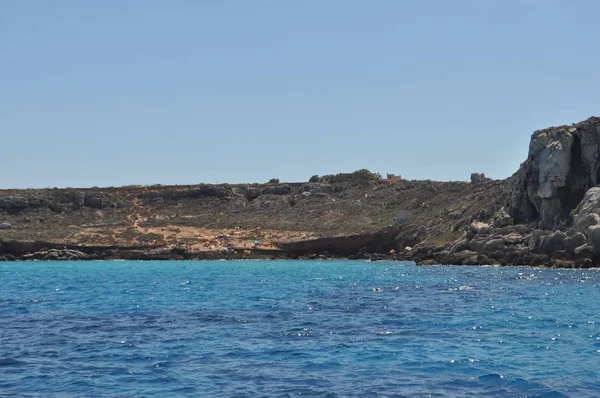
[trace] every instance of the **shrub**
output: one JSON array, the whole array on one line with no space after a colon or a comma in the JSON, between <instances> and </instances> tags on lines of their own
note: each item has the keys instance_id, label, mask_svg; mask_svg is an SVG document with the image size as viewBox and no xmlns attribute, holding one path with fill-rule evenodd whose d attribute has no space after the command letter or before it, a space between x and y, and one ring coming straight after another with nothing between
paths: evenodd
<instances>
[{"instance_id":1,"label":"shrub","mask_svg":"<svg viewBox=\"0 0 600 398\"><path fill-rule=\"evenodd\" d=\"M276 178L271 178L273 179L270 179L268 183L273 184L279 184L280 182L280 180Z\"/></svg>"},{"instance_id":2,"label":"shrub","mask_svg":"<svg viewBox=\"0 0 600 398\"><path fill-rule=\"evenodd\" d=\"M572 217L576 216L579 212L580 208L579 209L579 204L577 207L572 210L571 209L570 216Z\"/></svg>"}]
</instances>

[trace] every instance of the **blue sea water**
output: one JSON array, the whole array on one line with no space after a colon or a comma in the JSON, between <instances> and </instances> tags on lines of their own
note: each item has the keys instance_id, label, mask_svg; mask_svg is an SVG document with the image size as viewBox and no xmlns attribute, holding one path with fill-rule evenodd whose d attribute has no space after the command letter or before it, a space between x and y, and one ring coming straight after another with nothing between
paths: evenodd
<instances>
[{"instance_id":1,"label":"blue sea water","mask_svg":"<svg viewBox=\"0 0 600 398\"><path fill-rule=\"evenodd\" d=\"M0 264L0 397L150 396L256 397L595 397L600 395L600 272L593 270L558 270L523 268L417 266L392 262L324 261L147 262L29 262Z\"/></svg>"}]
</instances>

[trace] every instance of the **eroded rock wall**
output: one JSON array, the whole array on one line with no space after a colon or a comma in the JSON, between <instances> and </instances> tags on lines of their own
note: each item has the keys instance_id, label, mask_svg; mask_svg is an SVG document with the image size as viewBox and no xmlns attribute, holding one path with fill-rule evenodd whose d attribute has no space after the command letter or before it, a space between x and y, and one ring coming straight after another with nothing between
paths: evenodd
<instances>
[{"instance_id":1,"label":"eroded rock wall","mask_svg":"<svg viewBox=\"0 0 600 398\"><path fill-rule=\"evenodd\" d=\"M556 229L568 227L571 222L571 213L583 198L587 190L600 182L599 174L600 166L600 118L592 117L582 122L569 126L554 127L534 132L530 142L528 158L511 178L509 182L506 203L507 212L519 222L538 222L541 229Z\"/></svg>"}]
</instances>

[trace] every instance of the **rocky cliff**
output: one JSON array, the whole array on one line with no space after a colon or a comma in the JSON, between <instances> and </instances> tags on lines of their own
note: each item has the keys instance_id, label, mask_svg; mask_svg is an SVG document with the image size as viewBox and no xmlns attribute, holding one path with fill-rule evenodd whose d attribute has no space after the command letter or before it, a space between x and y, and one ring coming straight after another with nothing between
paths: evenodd
<instances>
[{"instance_id":1,"label":"rocky cliff","mask_svg":"<svg viewBox=\"0 0 600 398\"><path fill-rule=\"evenodd\" d=\"M600 118L593 117L584 121L570 126L552 127L534 132L531 138L528 157L517 172L510 178L507 195L507 211L518 222L538 222L541 229L554 229L565 228L572 222L571 214L581 201L589 188L594 187L600 182Z\"/></svg>"},{"instance_id":2,"label":"rocky cliff","mask_svg":"<svg viewBox=\"0 0 600 398\"><path fill-rule=\"evenodd\" d=\"M423 262L465 264L519 264L586 267L598 265L600 257L600 187L596 187L600 182L600 118L594 117L570 126L553 127L536 131L531 136L528 157L521 165L519 169L507 182L503 202L504 206L488 219L481 219L462 229L463 235L449 247L420 247L408 257Z\"/></svg>"}]
</instances>

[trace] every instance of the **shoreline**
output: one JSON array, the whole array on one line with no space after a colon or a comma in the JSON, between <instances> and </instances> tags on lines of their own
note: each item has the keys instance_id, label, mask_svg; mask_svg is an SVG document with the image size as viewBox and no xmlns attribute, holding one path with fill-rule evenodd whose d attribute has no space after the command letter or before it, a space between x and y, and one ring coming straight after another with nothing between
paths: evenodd
<instances>
[{"instance_id":1,"label":"shoreline","mask_svg":"<svg viewBox=\"0 0 600 398\"><path fill-rule=\"evenodd\" d=\"M405 254L397 254L365 253L347 256L340 256L328 254L306 254L300 255L288 252L275 250L245 253L241 252L226 253L212 252L201 252L183 253L176 250L149 251L135 250L114 250L98 251L97 247L93 253L85 253L77 250L53 248L34 252L15 255L5 253L0 255L0 262L34 262L47 261L51 262L64 261L178 261L186 262L199 261L273 261L277 260L286 261L360 261L375 262L384 261L412 263L417 266L459 266L482 267L523 267L557 269L600 269L600 266L592 264L579 264L574 260L561 260L537 261L530 263L485 262L486 256L479 256L481 261L477 263L458 264L430 259L419 260Z\"/></svg>"}]
</instances>

